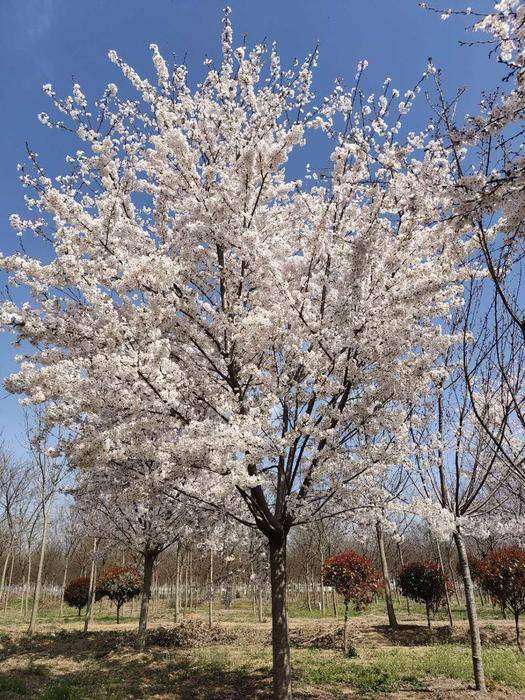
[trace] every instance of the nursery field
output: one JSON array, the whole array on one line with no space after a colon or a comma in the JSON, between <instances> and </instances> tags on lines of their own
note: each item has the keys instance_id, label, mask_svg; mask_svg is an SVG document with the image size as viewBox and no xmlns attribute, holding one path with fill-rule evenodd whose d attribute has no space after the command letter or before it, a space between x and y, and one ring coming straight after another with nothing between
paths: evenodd
<instances>
[{"instance_id":1,"label":"nursery field","mask_svg":"<svg viewBox=\"0 0 525 700\"><path fill-rule=\"evenodd\" d=\"M61 619L55 606L42 609L38 632L31 640L25 636L25 628L16 599L0 620L0 698L16 700L24 698L47 700L151 698L162 700L179 698L242 699L271 697L271 662L270 619L258 622L250 601L238 600L228 609L216 609L213 627L209 627L205 607L186 613L178 624L173 623L173 610L158 603L153 612L146 649L140 652L135 645L136 612L127 605L118 627L113 609L98 603L89 633L82 632L83 620L68 608ZM380 601L364 613L351 617L350 629L353 658L344 658L341 649L341 609L338 620L291 605L290 612L294 697L299 699L364 698L468 698L476 695L471 689L471 664L466 621L461 609L454 610L456 620L452 632L445 619L436 619L428 631L423 610L415 606L410 614L400 605L396 611L400 625L397 631L388 630ZM497 611L487 607L481 609L485 669L491 698L525 698L525 657L515 648L513 621L500 619Z\"/></svg>"}]
</instances>

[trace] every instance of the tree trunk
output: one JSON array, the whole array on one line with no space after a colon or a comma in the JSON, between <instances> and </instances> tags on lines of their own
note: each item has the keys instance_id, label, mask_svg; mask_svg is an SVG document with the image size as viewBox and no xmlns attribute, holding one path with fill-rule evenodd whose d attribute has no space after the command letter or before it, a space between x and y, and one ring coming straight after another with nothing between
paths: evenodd
<instances>
[{"instance_id":1,"label":"tree trunk","mask_svg":"<svg viewBox=\"0 0 525 700\"><path fill-rule=\"evenodd\" d=\"M8 584L5 591L4 610L4 615L8 614L7 613L7 609L10 596L12 582L15 556L14 558L14 549L11 556L10 574L9 575Z\"/></svg>"},{"instance_id":2,"label":"tree trunk","mask_svg":"<svg viewBox=\"0 0 525 700\"><path fill-rule=\"evenodd\" d=\"M463 580L470 631L471 647L476 690L482 692L486 692L485 678L483 664L481 640L474 593L474 589L467 554L463 539L460 532L454 532L454 539L457 550L461 573Z\"/></svg>"},{"instance_id":3,"label":"tree trunk","mask_svg":"<svg viewBox=\"0 0 525 700\"><path fill-rule=\"evenodd\" d=\"M7 551L2 570L2 576L0 582L0 601L4 593L6 575L9 562L12 552L10 547Z\"/></svg>"},{"instance_id":4,"label":"tree trunk","mask_svg":"<svg viewBox=\"0 0 525 700\"><path fill-rule=\"evenodd\" d=\"M26 593L24 605L24 620L28 619L27 618L29 601L29 596L31 584L31 579L32 559L31 550L29 550L28 557L28 567L26 585Z\"/></svg>"},{"instance_id":5,"label":"tree trunk","mask_svg":"<svg viewBox=\"0 0 525 700\"><path fill-rule=\"evenodd\" d=\"M312 607L311 596L310 585L309 566L307 561L306 566L306 587L307 601L307 605L309 612L312 612Z\"/></svg>"},{"instance_id":6,"label":"tree trunk","mask_svg":"<svg viewBox=\"0 0 525 700\"><path fill-rule=\"evenodd\" d=\"M212 627L213 623L213 605L214 591L213 568L214 560L213 553L213 549L210 549L210 555L209 578L209 596L208 613L208 617L209 627Z\"/></svg>"},{"instance_id":7,"label":"tree trunk","mask_svg":"<svg viewBox=\"0 0 525 700\"><path fill-rule=\"evenodd\" d=\"M174 613L174 622L177 623L179 618L179 604L180 594L179 587L180 579L179 572L180 568L179 549L179 545L177 544L176 554L175 573L175 590Z\"/></svg>"},{"instance_id":8,"label":"tree trunk","mask_svg":"<svg viewBox=\"0 0 525 700\"><path fill-rule=\"evenodd\" d=\"M145 647L148 617L154 566L156 555L150 551L146 551L144 555L144 562L143 585L138 631L138 640L139 648L143 649Z\"/></svg>"},{"instance_id":9,"label":"tree trunk","mask_svg":"<svg viewBox=\"0 0 525 700\"><path fill-rule=\"evenodd\" d=\"M193 611L194 603L194 591L193 568L193 553L190 553L189 568L189 607L190 611Z\"/></svg>"},{"instance_id":10,"label":"tree trunk","mask_svg":"<svg viewBox=\"0 0 525 700\"><path fill-rule=\"evenodd\" d=\"M90 578L89 589L87 606L84 623L84 632L87 632L92 618L96 591L96 564L95 557L97 546L97 540L95 537L93 541L92 563L91 561Z\"/></svg>"},{"instance_id":11,"label":"tree trunk","mask_svg":"<svg viewBox=\"0 0 525 700\"><path fill-rule=\"evenodd\" d=\"M404 561L403 556L402 549L399 542L398 541L397 546L399 559L402 569L404 566ZM409 598L405 597L406 602L407 612L410 615L411 612Z\"/></svg>"},{"instance_id":12,"label":"tree trunk","mask_svg":"<svg viewBox=\"0 0 525 700\"><path fill-rule=\"evenodd\" d=\"M324 554L321 548L320 550L320 579L319 577L320 585L320 609L321 617L325 617L325 595L324 582L322 572L323 567L324 563Z\"/></svg>"},{"instance_id":13,"label":"tree trunk","mask_svg":"<svg viewBox=\"0 0 525 700\"><path fill-rule=\"evenodd\" d=\"M185 566L184 573L185 571L184 577L185 575L184 584L184 602L183 607L185 616L187 614L189 606L189 571L190 559L191 555L188 549L185 559Z\"/></svg>"},{"instance_id":14,"label":"tree trunk","mask_svg":"<svg viewBox=\"0 0 525 700\"><path fill-rule=\"evenodd\" d=\"M48 519L47 512L44 510L43 519L43 525L39 561L33 596L31 615L28 631L28 635L31 636L35 632L37 621L37 617L40 599L41 591L42 575L47 541Z\"/></svg>"},{"instance_id":15,"label":"tree trunk","mask_svg":"<svg viewBox=\"0 0 525 700\"><path fill-rule=\"evenodd\" d=\"M334 616L337 621L338 617L338 613L336 597L335 589L333 587L332 589L332 594L331 592L332 599L332 603Z\"/></svg>"},{"instance_id":16,"label":"tree trunk","mask_svg":"<svg viewBox=\"0 0 525 700\"><path fill-rule=\"evenodd\" d=\"M430 607L428 604L427 604L426 603L426 608L427 624L429 629L431 629Z\"/></svg>"},{"instance_id":17,"label":"tree trunk","mask_svg":"<svg viewBox=\"0 0 525 700\"><path fill-rule=\"evenodd\" d=\"M521 643L520 633L519 620L519 613L514 612L514 616L515 620L516 640L517 645L521 653L524 653Z\"/></svg>"},{"instance_id":18,"label":"tree trunk","mask_svg":"<svg viewBox=\"0 0 525 700\"><path fill-rule=\"evenodd\" d=\"M67 582L67 576L68 570L69 560L70 559L66 558L64 571L63 578L61 595L60 600L60 612L59 614L62 619L63 614L64 598L64 593Z\"/></svg>"},{"instance_id":19,"label":"tree trunk","mask_svg":"<svg viewBox=\"0 0 525 700\"><path fill-rule=\"evenodd\" d=\"M343 649L345 657L348 655L348 619L349 615L348 614L348 610L349 602L345 598L344 605L345 609L344 614L343 638Z\"/></svg>"},{"instance_id":20,"label":"tree trunk","mask_svg":"<svg viewBox=\"0 0 525 700\"><path fill-rule=\"evenodd\" d=\"M272 637L273 659L273 700L287 700L292 699L290 655L286 601L286 535L276 535L269 540L270 562L272 607Z\"/></svg>"},{"instance_id":21,"label":"tree trunk","mask_svg":"<svg viewBox=\"0 0 525 700\"><path fill-rule=\"evenodd\" d=\"M258 619L261 624L264 620L263 611L263 599L262 588L263 587L259 586L258 591Z\"/></svg>"},{"instance_id":22,"label":"tree trunk","mask_svg":"<svg viewBox=\"0 0 525 700\"><path fill-rule=\"evenodd\" d=\"M385 598L386 602L389 625L391 629L397 629L398 625L395 613L390 584L388 565L384 544L384 540L382 528L380 522L376 521L376 528L377 538L384 582Z\"/></svg>"},{"instance_id":23,"label":"tree trunk","mask_svg":"<svg viewBox=\"0 0 525 700\"><path fill-rule=\"evenodd\" d=\"M117 602L117 607L116 614L117 612L116 619L116 623L119 624L120 624L120 612L122 603Z\"/></svg>"},{"instance_id":24,"label":"tree trunk","mask_svg":"<svg viewBox=\"0 0 525 700\"><path fill-rule=\"evenodd\" d=\"M445 595L447 611L449 619L449 624L452 629L454 624L450 602L450 598L448 589L446 585L447 581L440 544L438 539L436 537L436 544L437 550L441 571L445 584Z\"/></svg>"}]
</instances>

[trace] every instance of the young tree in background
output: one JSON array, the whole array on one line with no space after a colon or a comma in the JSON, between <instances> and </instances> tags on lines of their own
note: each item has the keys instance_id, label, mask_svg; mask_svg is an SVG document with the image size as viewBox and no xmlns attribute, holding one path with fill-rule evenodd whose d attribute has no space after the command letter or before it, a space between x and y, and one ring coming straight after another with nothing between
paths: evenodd
<instances>
[{"instance_id":1,"label":"young tree in background","mask_svg":"<svg viewBox=\"0 0 525 700\"><path fill-rule=\"evenodd\" d=\"M356 610L361 610L371 603L382 584L380 575L374 567L371 561L351 549L342 553L329 558L324 563L322 571L323 580L325 584L334 588L343 598L345 610L343 633L343 645L345 657L348 653L348 609L351 601L354 605Z\"/></svg>"},{"instance_id":2,"label":"young tree in background","mask_svg":"<svg viewBox=\"0 0 525 700\"><path fill-rule=\"evenodd\" d=\"M34 587L30 620L28 630L30 636L35 633L41 593L43 571L48 535L50 512L54 500L60 488L64 484L68 471L67 462L61 458L55 458L50 455L51 446L49 431L45 426L41 415L36 412L33 423L26 421L26 434L38 491L38 500L41 522L41 537L39 557Z\"/></svg>"},{"instance_id":3,"label":"young tree in background","mask_svg":"<svg viewBox=\"0 0 525 700\"><path fill-rule=\"evenodd\" d=\"M97 592L100 597L106 597L117 605L117 625L120 621L120 610L124 604L140 594L142 587L140 575L133 569L122 567L115 567L104 572L100 578L97 585Z\"/></svg>"},{"instance_id":4,"label":"young tree in background","mask_svg":"<svg viewBox=\"0 0 525 700\"><path fill-rule=\"evenodd\" d=\"M4 557L2 563L0 583L0 602L5 592L6 577L9 563L15 555L14 550L20 511L24 509L24 502L28 500L28 469L16 463L3 442L0 442L0 524L4 527L5 539L2 549Z\"/></svg>"},{"instance_id":5,"label":"young tree in background","mask_svg":"<svg viewBox=\"0 0 525 700\"><path fill-rule=\"evenodd\" d=\"M445 601L447 589L450 585L448 579L444 576L440 566L433 562L423 562L419 561L410 563L404 566L399 575L398 580L403 595L417 602L423 603L425 606L428 627L431 628L431 613L436 613L442 603Z\"/></svg>"},{"instance_id":6,"label":"young tree in background","mask_svg":"<svg viewBox=\"0 0 525 700\"><path fill-rule=\"evenodd\" d=\"M88 605L90 592L90 577L83 576L70 581L66 586L64 592L64 601L71 607L78 609L78 616L80 617L82 609Z\"/></svg>"},{"instance_id":7,"label":"young tree in background","mask_svg":"<svg viewBox=\"0 0 525 700\"><path fill-rule=\"evenodd\" d=\"M139 643L144 646L147 628L154 568L157 557L174 543L188 538L192 530L191 506L176 492L170 491L171 483L167 480L163 468L155 462L143 460L130 460L125 463L93 466L81 472L79 482L74 492L76 503L86 527L95 535L123 545L141 557L143 574L141 606L138 630Z\"/></svg>"}]
</instances>

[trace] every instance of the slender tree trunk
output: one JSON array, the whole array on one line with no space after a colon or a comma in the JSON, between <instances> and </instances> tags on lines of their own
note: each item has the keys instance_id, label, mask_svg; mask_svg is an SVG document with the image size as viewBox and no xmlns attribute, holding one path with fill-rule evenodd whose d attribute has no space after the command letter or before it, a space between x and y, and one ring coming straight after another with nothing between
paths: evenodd
<instances>
[{"instance_id":1,"label":"slender tree trunk","mask_svg":"<svg viewBox=\"0 0 525 700\"><path fill-rule=\"evenodd\" d=\"M63 616L64 598L64 594L65 588L67 584L67 579L69 560L70 559L66 558L63 577L62 587L60 599L60 612L59 614L62 619Z\"/></svg>"},{"instance_id":2,"label":"slender tree trunk","mask_svg":"<svg viewBox=\"0 0 525 700\"><path fill-rule=\"evenodd\" d=\"M185 570L184 597L184 614L186 615L188 611L189 603L189 571L190 553L188 550L185 559L185 567L184 572Z\"/></svg>"},{"instance_id":3,"label":"slender tree trunk","mask_svg":"<svg viewBox=\"0 0 525 700\"><path fill-rule=\"evenodd\" d=\"M322 548L320 550L320 572L319 576L320 588L320 608L321 616L324 617L325 615L325 595L324 582L322 574L322 570L324 563L324 554Z\"/></svg>"},{"instance_id":4,"label":"slender tree trunk","mask_svg":"<svg viewBox=\"0 0 525 700\"><path fill-rule=\"evenodd\" d=\"M208 619L209 627L212 627L213 623L213 605L214 593L213 566L214 562L213 549L210 549L210 554L209 577L209 594L208 615Z\"/></svg>"},{"instance_id":5,"label":"slender tree trunk","mask_svg":"<svg viewBox=\"0 0 525 700\"><path fill-rule=\"evenodd\" d=\"M290 655L286 601L286 535L276 535L269 540L272 605L272 636L273 658L273 700L288 700L292 697Z\"/></svg>"},{"instance_id":6,"label":"slender tree trunk","mask_svg":"<svg viewBox=\"0 0 525 700\"><path fill-rule=\"evenodd\" d=\"M29 601L29 595L31 583L31 578L32 560L31 551L29 548L28 555L28 566L26 586L26 593L24 605L24 620L27 620Z\"/></svg>"},{"instance_id":7,"label":"slender tree trunk","mask_svg":"<svg viewBox=\"0 0 525 700\"><path fill-rule=\"evenodd\" d=\"M258 619L261 624L264 620L263 609L263 599L262 588L263 587L259 586L258 591Z\"/></svg>"},{"instance_id":8,"label":"slender tree trunk","mask_svg":"<svg viewBox=\"0 0 525 700\"><path fill-rule=\"evenodd\" d=\"M426 606L426 610L427 624L429 629L431 629L430 607L427 603Z\"/></svg>"},{"instance_id":9,"label":"slender tree trunk","mask_svg":"<svg viewBox=\"0 0 525 700\"><path fill-rule=\"evenodd\" d=\"M459 597L457 581L453 569L452 564L450 560L450 553L448 559L448 563L450 574L451 579L453 584L454 592L454 596L459 607L462 604ZM481 597L481 603L483 606L483 597Z\"/></svg>"},{"instance_id":10,"label":"slender tree trunk","mask_svg":"<svg viewBox=\"0 0 525 700\"><path fill-rule=\"evenodd\" d=\"M142 592L138 632L138 644L141 649L145 647L149 608L154 566L156 555L152 552L148 550L144 554L143 588Z\"/></svg>"},{"instance_id":11,"label":"slender tree trunk","mask_svg":"<svg viewBox=\"0 0 525 700\"><path fill-rule=\"evenodd\" d=\"M43 525L39 561L34 589L31 616L27 634L30 636L35 632L37 621L37 617L40 600L42 579L42 575L44 563L47 540L48 520L47 512L44 509L43 518Z\"/></svg>"},{"instance_id":12,"label":"slender tree trunk","mask_svg":"<svg viewBox=\"0 0 525 700\"><path fill-rule=\"evenodd\" d=\"M12 547L10 546L7 551L2 570L2 576L0 582L0 602L5 591L5 583L7 571L8 566L10 558L12 554Z\"/></svg>"},{"instance_id":13,"label":"slender tree trunk","mask_svg":"<svg viewBox=\"0 0 525 700\"><path fill-rule=\"evenodd\" d=\"M84 632L87 632L93 615L93 609L95 600L96 588L96 563L95 558L97 547L97 538L94 538L93 542L92 559L90 571L90 578L88 598L87 606L84 623Z\"/></svg>"},{"instance_id":14,"label":"slender tree trunk","mask_svg":"<svg viewBox=\"0 0 525 700\"><path fill-rule=\"evenodd\" d=\"M481 588L479 588L479 593L481 606L483 607L485 604L484 598L483 595Z\"/></svg>"},{"instance_id":15,"label":"slender tree trunk","mask_svg":"<svg viewBox=\"0 0 525 700\"><path fill-rule=\"evenodd\" d=\"M312 610L312 604L311 597L310 584L309 569L309 565L307 561L306 566L306 584L307 602L307 606L310 613Z\"/></svg>"},{"instance_id":16,"label":"slender tree trunk","mask_svg":"<svg viewBox=\"0 0 525 700\"><path fill-rule=\"evenodd\" d=\"M10 596L13 575L14 563L15 558L14 555L14 549L11 556L10 574L9 575L8 584L5 591L4 610L4 615L7 615L7 609Z\"/></svg>"},{"instance_id":17,"label":"slender tree trunk","mask_svg":"<svg viewBox=\"0 0 525 700\"><path fill-rule=\"evenodd\" d=\"M24 617L25 599L26 589L26 585L24 573L25 571L25 566L22 570L21 575L21 585L22 593L21 591L20 610L20 615L23 621Z\"/></svg>"},{"instance_id":18,"label":"slender tree trunk","mask_svg":"<svg viewBox=\"0 0 525 700\"><path fill-rule=\"evenodd\" d=\"M519 621L519 613L514 612L515 625L516 635L516 642L519 649L521 653L524 653L524 651L521 644L521 639Z\"/></svg>"},{"instance_id":19,"label":"slender tree trunk","mask_svg":"<svg viewBox=\"0 0 525 700\"><path fill-rule=\"evenodd\" d=\"M119 624L120 624L120 617L121 603L117 602L116 619L116 623Z\"/></svg>"},{"instance_id":20,"label":"slender tree trunk","mask_svg":"<svg viewBox=\"0 0 525 700\"><path fill-rule=\"evenodd\" d=\"M344 605L345 608L344 613L343 640L343 649L345 657L348 655L348 647L349 649L348 640L348 620L349 616L348 612L349 602L345 598Z\"/></svg>"},{"instance_id":21,"label":"slender tree trunk","mask_svg":"<svg viewBox=\"0 0 525 700\"><path fill-rule=\"evenodd\" d=\"M190 587L189 594L189 605L190 611L193 611L194 603L194 592L193 569L193 553L190 553L190 560L189 564L190 574L190 579L189 583Z\"/></svg>"},{"instance_id":22,"label":"slender tree trunk","mask_svg":"<svg viewBox=\"0 0 525 700\"><path fill-rule=\"evenodd\" d=\"M447 580L446 574L444 566L440 543L436 537L436 544L437 550L441 571L445 584L445 595L447 611L449 619L449 624L452 629L454 624L450 602L450 598L448 589L446 584Z\"/></svg>"},{"instance_id":23,"label":"slender tree trunk","mask_svg":"<svg viewBox=\"0 0 525 700\"><path fill-rule=\"evenodd\" d=\"M331 592L333 610L334 616L337 620L338 618L338 611L337 607L336 594L334 588L332 588L332 594Z\"/></svg>"},{"instance_id":24,"label":"slender tree trunk","mask_svg":"<svg viewBox=\"0 0 525 700\"><path fill-rule=\"evenodd\" d=\"M381 523L377 520L376 527L377 539L381 561L384 584L385 596L389 625L391 629L397 629L398 625L395 613L390 584L388 565L385 549L383 533Z\"/></svg>"},{"instance_id":25,"label":"slender tree trunk","mask_svg":"<svg viewBox=\"0 0 525 700\"><path fill-rule=\"evenodd\" d=\"M404 560L401 546L399 542L398 541L397 546L399 559L402 569L404 566ZM407 612L409 614L411 613L410 606L409 598L405 597Z\"/></svg>"},{"instance_id":26,"label":"slender tree trunk","mask_svg":"<svg viewBox=\"0 0 525 700\"><path fill-rule=\"evenodd\" d=\"M454 539L457 550L461 573L463 580L468 618L469 622L473 667L476 690L482 692L486 692L486 688L483 664L481 640L474 593L474 589L466 550L462 536L460 532L454 532Z\"/></svg>"},{"instance_id":27,"label":"slender tree trunk","mask_svg":"<svg viewBox=\"0 0 525 700\"><path fill-rule=\"evenodd\" d=\"M152 585L152 596L151 596L153 603L151 607L152 609L151 611L153 616L157 614L158 601L157 600L157 576L155 572L154 572L153 576Z\"/></svg>"},{"instance_id":28,"label":"slender tree trunk","mask_svg":"<svg viewBox=\"0 0 525 700\"><path fill-rule=\"evenodd\" d=\"M179 545L177 544L176 554L175 573L175 590L174 613L174 622L177 623L179 618L179 586L180 580L179 571L180 567L179 550Z\"/></svg>"}]
</instances>

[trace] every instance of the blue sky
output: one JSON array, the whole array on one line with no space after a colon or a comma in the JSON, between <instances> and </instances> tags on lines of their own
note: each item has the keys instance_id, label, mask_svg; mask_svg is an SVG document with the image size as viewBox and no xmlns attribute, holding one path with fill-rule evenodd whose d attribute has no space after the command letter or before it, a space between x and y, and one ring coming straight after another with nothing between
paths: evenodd
<instances>
[{"instance_id":1,"label":"blue sky","mask_svg":"<svg viewBox=\"0 0 525 700\"><path fill-rule=\"evenodd\" d=\"M37 113L50 110L48 99L42 94L41 85L51 81L59 94L68 94L72 81L79 82L89 97L98 98L107 82L123 83L118 70L107 58L108 49L114 49L141 73L151 74L149 43L156 42L167 58L173 53L180 62L184 56L196 81L202 76L204 55L218 55L221 12L224 2L217 0L50 0L0 0L0 48L2 72L0 83L0 183L0 249L7 255L17 243L7 221L10 213L23 213L23 198L15 166L24 159L26 140L52 173L61 173L66 144L59 133L46 129L37 121ZM366 88L373 92L388 75L401 91L411 88L425 68L429 55L442 70L450 92L462 84L469 88L460 109L474 113L481 91L496 86L501 76L485 47L459 47L458 40L465 37L463 21L452 19L442 23L437 15L422 11L414 0L231 0L234 27L239 44L246 33L248 43L278 41L283 64L310 51L319 40L320 58L315 85L319 93L328 91L335 77L340 76L352 82L358 60L369 60ZM0 427L14 444L22 430L22 413L17 399L0 390ZM0 336L0 379L15 370L9 336L3 332ZM445 7L460 8L467 4L485 11L491 7L489 0L444 1ZM423 116L425 109L423 101L416 116ZM6 280L0 277L2 296Z\"/></svg>"}]
</instances>

